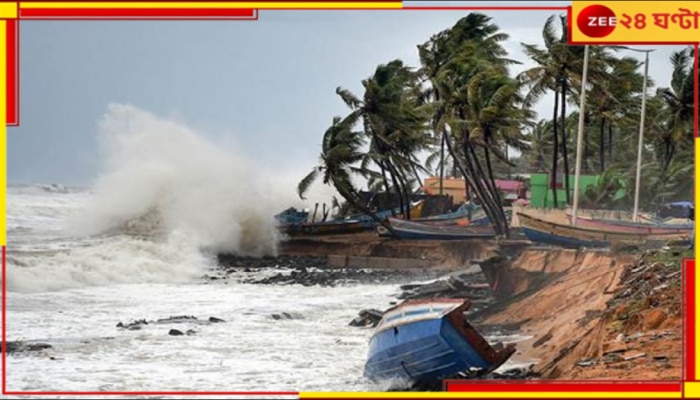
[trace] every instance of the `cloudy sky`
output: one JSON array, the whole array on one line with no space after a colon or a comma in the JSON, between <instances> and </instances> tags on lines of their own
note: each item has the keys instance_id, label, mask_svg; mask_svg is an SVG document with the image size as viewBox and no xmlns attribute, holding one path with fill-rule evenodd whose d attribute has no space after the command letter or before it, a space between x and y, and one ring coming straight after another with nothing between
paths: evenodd
<instances>
[{"instance_id":1,"label":"cloudy sky","mask_svg":"<svg viewBox=\"0 0 700 400\"><path fill-rule=\"evenodd\" d=\"M128 104L160 116L184 122L209 141L236 149L263 164L302 175L317 161L320 137L335 115L344 115L348 111L334 91L339 85L361 94L361 80L371 75L377 65L398 58L413 66L418 66L416 45L425 41L433 34L451 26L468 11L262 11L258 21L183 22L169 21L22 21L20 34L21 46L21 126L8 131L8 179L10 183L43 183L88 184L96 177L102 166L97 141L97 122L112 103ZM514 72L533 66L521 52L520 42L541 44L541 28L551 11L488 11L494 22L512 36L506 45L512 57L523 62ZM650 58L650 76L661 86L668 85L670 74L669 56L677 47L660 47ZM552 101L545 98L536 109L548 117Z\"/></svg>"}]
</instances>

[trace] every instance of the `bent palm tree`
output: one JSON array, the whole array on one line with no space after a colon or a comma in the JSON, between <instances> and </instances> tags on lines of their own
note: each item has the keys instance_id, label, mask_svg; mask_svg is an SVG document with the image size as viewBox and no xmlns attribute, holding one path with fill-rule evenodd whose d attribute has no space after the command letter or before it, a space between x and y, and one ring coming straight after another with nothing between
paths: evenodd
<instances>
[{"instance_id":1,"label":"bent palm tree","mask_svg":"<svg viewBox=\"0 0 700 400\"><path fill-rule=\"evenodd\" d=\"M392 227L381 219L364 204L352 181L352 175L365 175L367 171L355 166L365 155L359 150L364 143L363 135L352 130L358 118L352 114L346 118L335 117L331 126L324 134L322 144L321 163L300 181L297 188L297 192L301 199L305 199L305 195L313 182L321 176L324 184L332 185L341 196L350 204L386 228L393 234L395 233Z\"/></svg>"}]
</instances>

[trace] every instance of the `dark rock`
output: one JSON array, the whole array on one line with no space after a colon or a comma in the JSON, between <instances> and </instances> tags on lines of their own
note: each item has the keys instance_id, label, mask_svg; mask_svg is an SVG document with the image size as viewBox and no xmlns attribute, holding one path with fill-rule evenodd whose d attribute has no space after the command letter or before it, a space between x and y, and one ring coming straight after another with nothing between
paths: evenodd
<instances>
[{"instance_id":1,"label":"dark rock","mask_svg":"<svg viewBox=\"0 0 700 400\"><path fill-rule=\"evenodd\" d=\"M483 281L483 275L479 274L460 274L425 284L413 284L401 286L402 293L397 298L406 300L440 298L458 298L483 299L491 297L491 289Z\"/></svg>"},{"instance_id":2,"label":"dark rock","mask_svg":"<svg viewBox=\"0 0 700 400\"><path fill-rule=\"evenodd\" d=\"M221 323L225 322L225 320L214 317L210 317L209 320L209 322L214 323Z\"/></svg>"},{"instance_id":3,"label":"dark rock","mask_svg":"<svg viewBox=\"0 0 700 400\"><path fill-rule=\"evenodd\" d=\"M383 316L383 312L375 309L368 309L360 311L358 316L349 323L349 326L358 327L368 327L366 326L376 327L381 320Z\"/></svg>"},{"instance_id":4,"label":"dark rock","mask_svg":"<svg viewBox=\"0 0 700 400\"><path fill-rule=\"evenodd\" d=\"M197 318L193 316L172 316L163 319L159 319L154 323L158 324L179 323L183 323L197 321Z\"/></svg>"},{"instance_id":5,"label":"dark rock","mask_svg":"<svg viewBox=\"0 0 700 400\"><path fill-rule=\"evenodd\" d=\"M436 272L432 271L403 271L375 269L369 272L357 269L340 269L328 266L326 257L307 257L285 256L260 258L240 257L233 255L219 254L218 259L221 270L227 274L236 271L252 272L256 270L275 269L291 269L291 272L283 272L264 278L252 278L242 279L242 283L255 284L271 284L282 285L297 284L305 286L325 286L332 287L339 284L360 283L377 283L393 281L398 282L405 281L409 279L414 280L418 277L435 278Z\"/></svg>"},{"instance_id":6,"label":"dark rock","mask_svg":"<svg viewBox=\"0 0 700 400\"><path fill-rule=\"evenodd\" d=\"M5 349L7 354L10 354L24 352L36 352L49 349L53 348L51 344L36 342L38 343L28 343L20 341L9 341L5 343Z\"/></svg>"},{"instance_id":7,"label":"dark rock","mask_svg":"<svg viewBox=\"0 0 700 400\"><path fill-rule=\"evenodd\" d=\"M184 333L176 329L171 329L168 334L172 336L180 336Z\"/></svg>"},{"instance_id":8,"label":"dark rock","mask_svg":"<svg viewBox=\"0 0 700 400\"><path fill-rule=\"evenodd\" d=\"M271 314L271 317L275 320L280 320L287 319L285 320L298 319L303 319L303 315L296 313L283 312L279 313Z\"/></svg>"},{"instance_id":9,"label":"dark rock","mask_svg":"<svg viewBox=\"0 0 700 400\"><path fill-rule=\"evenodd\" d=\"M149 323L144 319L140 319L142 320L136 320L126 324L120 322L115 326L122 329L131 330L139 330L141 329L143 325L147 325Z\"/></svg>"}]
</instances>

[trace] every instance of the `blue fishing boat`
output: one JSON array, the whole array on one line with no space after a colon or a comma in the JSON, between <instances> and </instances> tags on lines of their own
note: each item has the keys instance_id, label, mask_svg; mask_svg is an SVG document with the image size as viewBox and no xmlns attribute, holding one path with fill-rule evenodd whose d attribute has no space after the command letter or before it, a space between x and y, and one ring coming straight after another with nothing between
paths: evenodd
<instances>
[{"instance_id":1,"label":"blue fishing boat","mask_svg":"<svg viewBox=\"0 0 700 400\"><path fill-rule=\"evenodd\" d=\"M398 379L413 383L432 383L465 372L486 374L499 367L516 351L514 345L510 345L497 351L469 324L463 313L471 306L467 299L431 299L405 302L391 309L387 310L370 340L368 355L364 370L364 376L374 381L394 380Z\"/></svg>"},{"instance_id":2,"label":"blue fishing boat","mask_svg":"<svg viewBox=\"0 0 700 400\"><path fill-rule=\"evenodd\" d=\"M369 216L364 214L356 214L332 220L334 221L341 221L352 220L361 222L366 229L373 229L377 224L375 220ZM401 208L396 208L392 210L379 211L374 214L381 220L397 215L400 215L402 212ZM412 203L410 211L412 218L418 218L422 213L424 205L423 200Z\"/></svg>"},{"instance_id":3,"label":"blue fishing boat","mask_svg":"<svg viewBox=\"0 0 700 400\"><path fill-rule=\"evenodd\" d=\"M276 215L275 214L275 219L278 225L288 225L299 224L303 223L307 221L309 215L309 211L298 210L293 207L291 207Z\"/></svg>"}]
</instances>

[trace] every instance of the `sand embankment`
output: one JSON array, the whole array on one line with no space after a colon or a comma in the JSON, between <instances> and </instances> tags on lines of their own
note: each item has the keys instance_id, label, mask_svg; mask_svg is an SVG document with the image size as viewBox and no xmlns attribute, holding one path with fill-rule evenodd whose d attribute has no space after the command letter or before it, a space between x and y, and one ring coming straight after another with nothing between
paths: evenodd
<instances>
[{"instance_id":1,"label":"sand embankment","mask_svg":"<svg viewBox=\"0 0 700 400\"><path fill-rule=\"evenodd\" d=\"M363 267L362 262L383 264L395 270L423 269L453 271L472 269L473 262L479 262L498 302L470 316L475 325L484 328L503 326L517 328L531 338L517 344L518 351L513 358L515 362L536 362L535 370L545 379L681 379L683 329L681 312L680 253L669 251L642 254L634 251L588 251L535 247L525 242L511 241L411 241L379 239L374 233L356 235L299 239L283 244L280 253L291 256L318 256L337 259L346 267Z\"/></svg>"}]
</instances>

